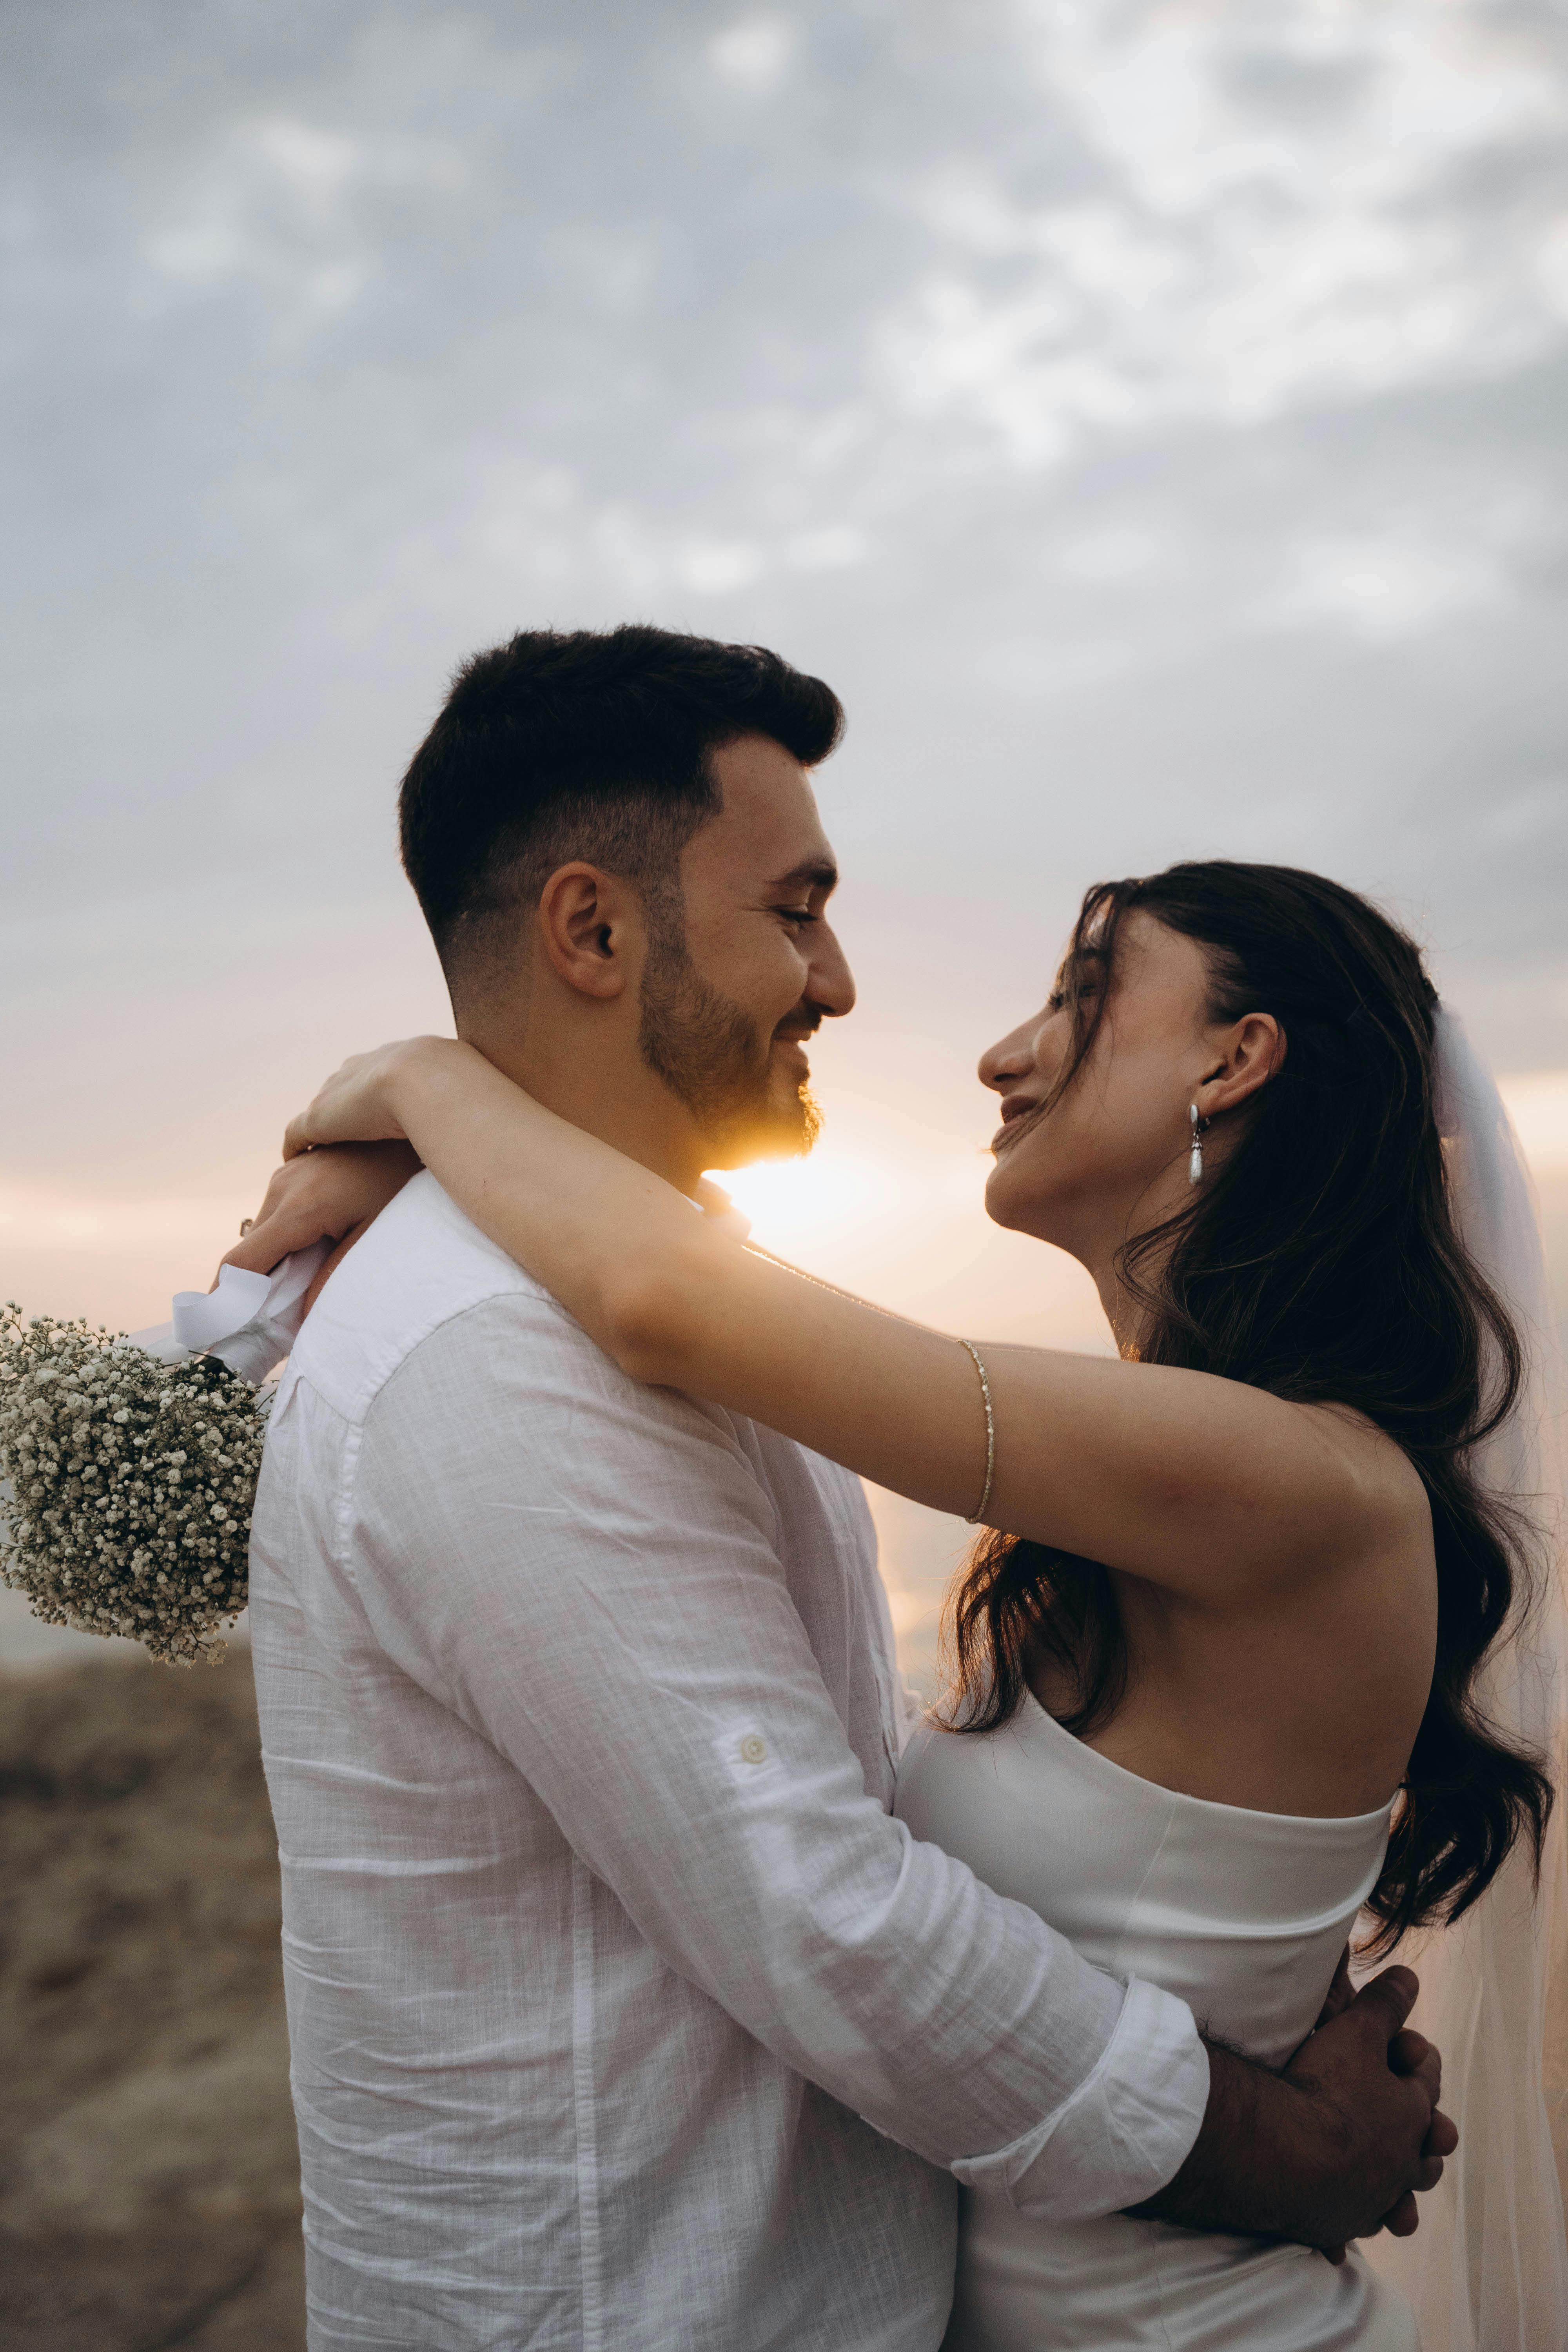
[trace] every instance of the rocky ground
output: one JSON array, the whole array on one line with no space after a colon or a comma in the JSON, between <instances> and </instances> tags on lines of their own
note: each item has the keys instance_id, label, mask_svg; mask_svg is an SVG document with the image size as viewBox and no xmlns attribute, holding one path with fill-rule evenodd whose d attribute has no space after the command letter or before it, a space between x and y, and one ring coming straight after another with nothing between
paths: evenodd
<instances>
[{"instance_id":1,"label":"rocky ground","mask_svg":"<svg viewBox=\"0 0 1568 2352\"><path fill-rule=\"evenodd\" d=\"M300 2352L304 2341L296 2149L289 2102L279 1962L278 1860L260 1767L247 1653L237 1644L221 1668L178 1673L141 1661L96 1660L0 1682L0 2352Z\"/></svg>"}]
</instances>

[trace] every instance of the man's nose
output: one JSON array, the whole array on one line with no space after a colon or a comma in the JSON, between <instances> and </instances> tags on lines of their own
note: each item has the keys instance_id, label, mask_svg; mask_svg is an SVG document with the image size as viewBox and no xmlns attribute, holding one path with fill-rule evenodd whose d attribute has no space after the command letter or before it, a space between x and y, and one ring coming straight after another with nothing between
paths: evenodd
<instances>
[{"instance_id":1,"label":"man's nose","mask_svg":"<svg viewBox=\"0 0 1568 2352\"><path fill-rule=\"evenodd\" d=\"M805 989L806 998L828 1018L847 1015L856 1004L857 991L853 974L835 933L825 924L818 924Z\"/></svg>"}]
</instances>

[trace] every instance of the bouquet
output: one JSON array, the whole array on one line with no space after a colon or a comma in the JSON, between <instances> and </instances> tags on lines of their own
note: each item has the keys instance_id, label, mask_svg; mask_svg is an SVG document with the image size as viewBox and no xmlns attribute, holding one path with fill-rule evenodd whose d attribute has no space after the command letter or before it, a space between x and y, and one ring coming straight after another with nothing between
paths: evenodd
<instances>
[{"instance_id":1,"label":"bouquet","mask_svg":"<svg viewBox=\"0 0 1568 2352\"><path fill-rule=\"evenodd\" d=\"M0 1580L25 1592L39 1619L93 1633L131 1636L168 1664L218 1664L226 1648L217 1633L247 1606L249 1528L272 1391L257 1387L297 1334L308 1284L326 1252L317 1248L287 1260L268 1277L225 1267L215 1293L181 1295L172 1325L131 1336L41 1317L25 1323L14 1302L0 1312Z\"/></svg>"},{"instance_id":2,"label":"bouquet","mask_svg":"<svg viewBox=\"0 0 1568 2352\"><path fill-rule=\"evenodd\" d=\"M40 1318L24 1325L16 1306L0 1310L0 1463L11 1492L0 1507L0 1577L28 1595L35 1614L47 1622L140 1639L154 1656L174 1664L222 1657L214 1632L246 1606L249 1524L265 1432L266 1407L252 1387L210 1354L169 1368L121 1335Z\"/></svg>"}]
</instances>

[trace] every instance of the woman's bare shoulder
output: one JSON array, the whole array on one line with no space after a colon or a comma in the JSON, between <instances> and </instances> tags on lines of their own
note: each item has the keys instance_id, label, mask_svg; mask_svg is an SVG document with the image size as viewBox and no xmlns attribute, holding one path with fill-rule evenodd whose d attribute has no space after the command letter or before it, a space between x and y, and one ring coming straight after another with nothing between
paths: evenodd
<instances>
[{"instance_id":1,"label":"woman's bare shoulder","mask_svg":"<svg viewBox=\"0 0 1568 2352\"><path fill-rule=\"evenodd\" d=\"M1432 1546L1431 1502L1424 1480L1402 1445L1362 1410L1346 1403L1328 1401L1300 1405L1294 1409L1316 1421L1351 1484L1352 1494L1364 1515L1367 1541L1381 1544L1402 1539L1430 1557Z\"/></svg>"}]
</instances>

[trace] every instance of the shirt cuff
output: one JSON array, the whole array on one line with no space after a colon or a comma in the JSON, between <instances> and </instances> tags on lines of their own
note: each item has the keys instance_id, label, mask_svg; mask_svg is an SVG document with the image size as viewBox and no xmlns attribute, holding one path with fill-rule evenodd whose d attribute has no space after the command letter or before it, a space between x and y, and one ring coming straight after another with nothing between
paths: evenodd
<instances>
[{"instance_id":1,"label":"shirt cuff","mask_svg":"<svg viewBox=\"0 0 1568 2352\"><path fill-rule=\"evenodd\" d=\"M1095 2068L1068 2100L1045 2121L997 2152L953 2161L952 2171L964 2186L1007 2200L1016 2209L1043 2221L1068 2223L1121 2211L1152 2196L1174 2176L1197 2137L1209 2092L1209 2061L1189 2008L1176 1997L1141 1979L1130 1980L1117 2025Z\"/></svg>"}]
</instances>

